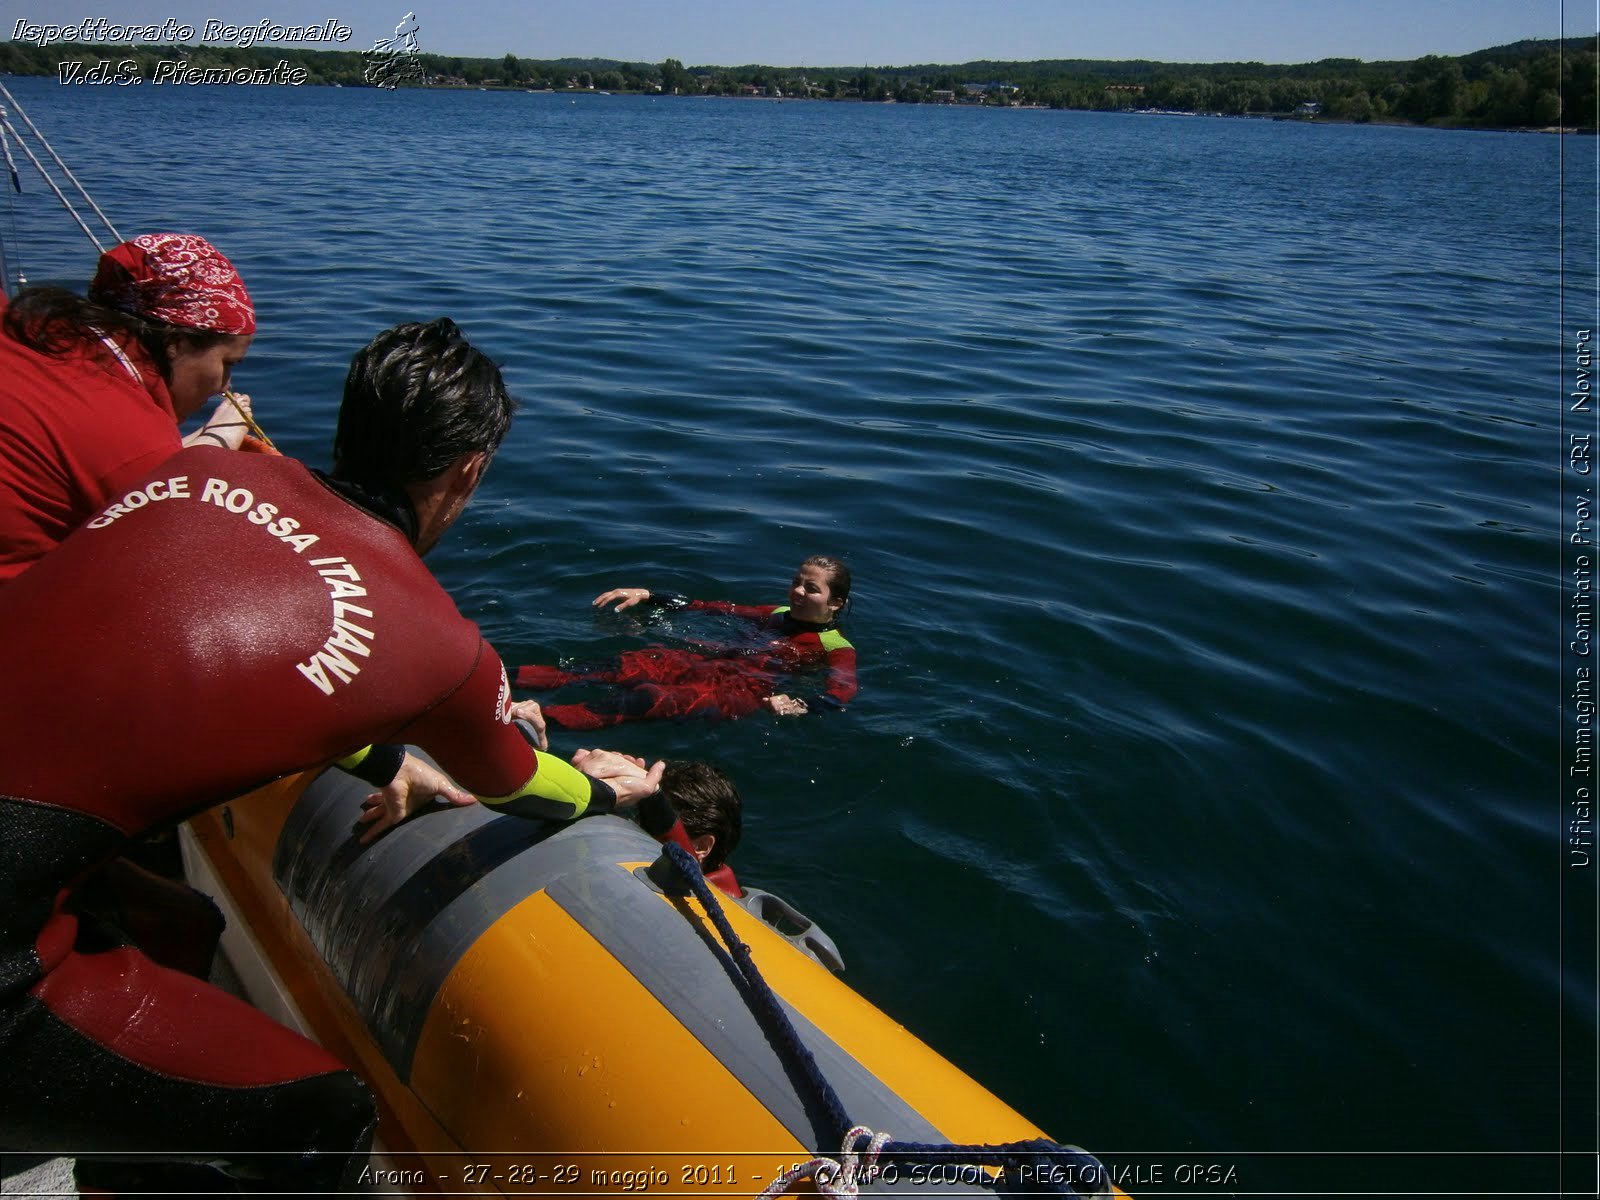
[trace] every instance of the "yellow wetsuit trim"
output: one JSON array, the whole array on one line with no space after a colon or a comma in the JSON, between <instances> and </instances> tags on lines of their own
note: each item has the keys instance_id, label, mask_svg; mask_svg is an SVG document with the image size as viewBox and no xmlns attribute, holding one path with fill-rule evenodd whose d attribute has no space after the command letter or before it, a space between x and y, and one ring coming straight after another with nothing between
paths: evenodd
<instances>
[{"instance_id":1,"label":"yellow wetsuit trim","mask_svg":"<svg viewBox=\"0 0 1600 1200\"><path fill-rule=\"evenodd\" d=\"M830 627L817 631L820 644L826 650L830 652L841 648L853 648L853 646L839 629ZM788 614L791 610L790 605L776 607L773 611L773 615Z\"/></svg>"},{"instance_id":2,"label":"yellow wetsuit trim","mask_svg":"<svg viewBox=\"0 0 1600 1200\"><path fill-rule=\"evenodd\" d=\"M594 794L593 780L570 764L552 755L534 750L537 768L524 785L514 793L499 797L479 796L480 802L521 815L571 819L583 815L588 809Z\"/></svg>"},{"instance_id":3,"label":"yellow wetsuit trim","mask_svg":"<svg viewBox=\"0 0 1600 1200\"><path fill-rule=\"evenodd\" d=\"M373 746L370 744L343 758L335 759L335 765L343 770L352 771L362 763L372 752Z\"/></svg>"}]
</instances>

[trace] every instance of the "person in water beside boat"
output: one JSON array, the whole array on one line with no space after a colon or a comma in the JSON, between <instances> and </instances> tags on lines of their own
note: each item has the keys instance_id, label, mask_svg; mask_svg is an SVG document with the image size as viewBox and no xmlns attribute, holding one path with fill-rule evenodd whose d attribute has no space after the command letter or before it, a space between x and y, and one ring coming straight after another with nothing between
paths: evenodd
<instances>
[{"instance_id":1,"label":"person in water beside boat","mask_svg":"<svg viewBox=\"0 0 1600 1200\"><path fill-rule=\"evenodd\" d=\"M447 320L388 329L354 357L346 384L329 475L287 458L201 446L182 450L0 591L0 648L8 669L0 737L0 1144L13 1153L76 1153L80 1185L163 1194L236 1185L325 1195L349 1188L365 1166L375 1115L368 1088L334 1056L211 985L161 967L73 907L74 884L137 837L292 772L363 753L375 742L416 742L482 802L513 814L555 819L631 806L657 789L665 767L600 756L584 771L532 747L507 721L511 689L499 659L421 562L466 507L509 426L514 406L496 367Z\"/></svg>"},{"instance_id":2,"label":"person in water beside boat","mask_svg":"<svg viewBox=\"0 0 1600 1200\"><path fill-rule=\"evenodd\" d=\"M622 611L641 603L733 615L753 622L758 641L704 651L655 646L622 653L615 662L593 667L521 666L513 675L518 687L544 689L591 682L615 685L621 693L596 702L543 705L544 717L568 729L597 729L630 720L694 717L739 718L766 709L780 716L805 715L812 705L777 689L782 677L822 668L828 678L820 705L841 709L857 692L855 649L838 627L838 616L849 600L851 581L847 566L835 558L815 554L802 562L790 584L787 605L756 606L701 600L640 588L614 588L599 595L592 603Z\"/></svg>"},{"instance_id":3,"label":"person in water beside boat","mask_svg":"<svg viewBox=\"0 0 1600 1200\"><path fill-rule=\"evenodd\" d=\"M732 779L718 765L702 760L666 760L658 792L642 799L636 811L640 826L659 842L677 844L696 858L707 880L735 899L744 895L728 861L742 833L742 798ZM540 704L533 700L513 702L508 713L513 721L525 722L539 747L548 749L547 729ZM570 757L574 767L597 767L611 751L580 749ZM357 820L370 826L381 814L377 796L364 800L364 812ZM617 755L643 770L645 761L634 756ZM378 831L375 827L361 837L363 844L374 839Z\"/></svg>"},{"instance_id":4,"label":"person in water beside boat","mask_svg":"<svg viewBox=\"0 0 1600 1200\"><path fill-rule=\"evenodd\" d=\"M667 760L658 792L642 799L637 809L639 825L659 842L677 844L696 858L707 881L735 899L744 894L728 862L742 833L742 799L732 779L715 764L701 760ZM616 752L580 750L571 758L574 766L594 768ZM632 756L616 755L642 769L645 761Z\"/></svg>"}]
</instances>

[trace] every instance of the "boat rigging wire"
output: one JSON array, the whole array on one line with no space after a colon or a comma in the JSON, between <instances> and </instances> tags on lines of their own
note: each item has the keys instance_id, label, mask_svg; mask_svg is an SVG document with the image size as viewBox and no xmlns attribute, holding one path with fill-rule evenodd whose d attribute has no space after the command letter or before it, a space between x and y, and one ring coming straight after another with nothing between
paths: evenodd
<instances>
[{"instance_id":1,"label":"boat rigging wire","mask_svg":"<svg viewBox=\"0 0 1600 1200\"><path fill-rule=\"evenodd\" d=\"M14 194L22 191L20 175L12 151L12 140L22 150L38 173L99 253L105 253L106 248L12 120L12 113L20 118L38 146L48 155L110 234L113 245L123 240L112 223L6 86L0 81L0 95L7 104L0 107L0 143L3 147ZM0 287L9 296L11 288L8 257L0 246ZM12 243L17 241L15 200L10 202ZM17 280L19 285L26 282L19 268Z\"/></svg>"},{"instance_id":2,"label":"boat rigging wire","mask_svg":"<svg viewBox=\"0 0 1600 1200\"><path fill-rule=\"evenodd\" d=\"M13 137L39 173L99 252L104 253L106 248L99 240L79 213L27 144L10 121L9 115L0 109L0 125Z\"/></svg>"},{"instance_id":3,"label":"boat rigging wire","mask_svg":"<svg viewBox=\"0 0 1600 1200\"><path fill-rule=\"evenodd\" d=\"M48 154L111 235L113 245L122 241L121 235L44 135L35 125L25 110L1 81L0 94L22 120L39 144ZM6 117L5 124L36 168L99 251L103 253L108 248L101 243L29 148L26 142Z\"/></svg>"}]
</instances>

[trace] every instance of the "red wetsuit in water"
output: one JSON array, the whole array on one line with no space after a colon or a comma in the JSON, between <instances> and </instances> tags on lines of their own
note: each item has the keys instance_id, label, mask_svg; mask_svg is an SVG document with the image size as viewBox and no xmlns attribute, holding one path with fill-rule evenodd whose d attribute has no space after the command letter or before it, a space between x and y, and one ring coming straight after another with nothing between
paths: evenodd
<instances>
[{"instance_id":1,"label":"red wetsuit in water","mask_svg":"<svg viewBox=\"0 0 1600 1200\"><path fill-rule=\"evenodd\" d=\"M562 818L613 806L611 788L530 747L505 719L510 692L499 659L421 564L408 537L409 508L329 483L291 459L200 448L183 451L0 591L0 646L7 671L0 721L0 1145L13 1152L95 1151L210 1161L267 1173L267 1186L330 1193L360 1170L371 1131L372 1103L362 1084L328 1053L210 985L158 966L73 911L74 884L136 837L295 770L319 766L375 742L417 742L464 786L512 812ZM109 1179L159 1193L187 1188L199 1165L145 1165Z\"/></svg>"},{"instance_id":2,"label":"red wetsuit in water","mask_svg":"<svg viewBox=\"0 0 1600 1200\"><path fill-rule=\"evenodd\" d=\"M754 622L761 636L747 644L707 652L656 646L622 653L613 668L563 670L539 665L519 667L514 678L518 687L551 688L578 682L604 682L625 689L621 695L590 704L544 705L541 709L548 720L570 729L593 729L630 720L692 717L739 718L760 710L785 675L815 670L828 672L823 704L842 708L857 694L855 649L833 622L812 624L790 617L788 606L747 606L718 601L689 600L671 593L651 593L652 603L732 615Z\"/></svg>"}]
</instances>

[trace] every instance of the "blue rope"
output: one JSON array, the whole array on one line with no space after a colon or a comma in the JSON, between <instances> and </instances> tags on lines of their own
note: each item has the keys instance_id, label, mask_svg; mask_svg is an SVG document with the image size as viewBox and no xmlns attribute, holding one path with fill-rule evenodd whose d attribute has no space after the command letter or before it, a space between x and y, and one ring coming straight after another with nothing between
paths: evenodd
<instances>
[{"instance_id":1,"label":"blue rope","mask_svg":"<svg viewBox=\"0 0 1600 1200\"><path fill-rule=\"evenodd\" d=\"M1004 1195L1099 1195L1109 1190L1109 1176L1102 1164L1089 1153L1042 1139L995 1145L960 1145L888 1141L878 1158L899 1163L959 1163L1004 1168L996 1177L974 1180ZM739 939L693 856L676 844L668 843L663 847L716 927L748 989L752 1009L777 1042L776 1050L801 1072L834 1128L830 1146L839 1145L854 1124L753 961L748 945Z\"/></svg>"}]
</instances>

